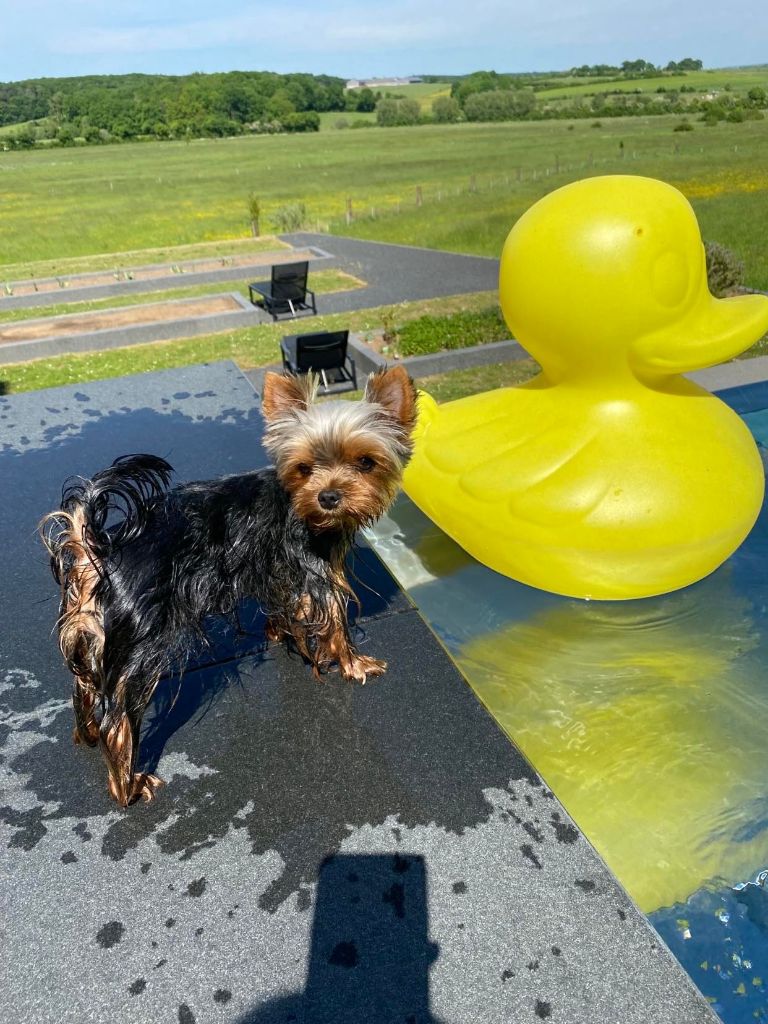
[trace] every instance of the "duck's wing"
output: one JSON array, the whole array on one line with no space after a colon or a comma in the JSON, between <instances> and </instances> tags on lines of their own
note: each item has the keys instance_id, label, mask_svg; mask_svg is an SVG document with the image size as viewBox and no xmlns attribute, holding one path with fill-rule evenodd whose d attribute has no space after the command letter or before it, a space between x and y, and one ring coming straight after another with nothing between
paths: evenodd
<instances>
[{"instance_id":1,"label":"duck's wing","mask_svg":"<svg viewBox=\"0 0 768 1024\"><path fill-rule=\"evenodd\" d=\"M564 522L575 515L583 519L604 500L614 486L612 475L602 456L604 446L601 432L586 414L581 416L565 411L548 393L517 388L474 397L485 401L451 403L441 407L418 445L418 458L411 472L432 472L436 479L454 477L460 491L474 502L492 508L501 504L507 514L541 524Z\"/></svg>"}]
</instances>

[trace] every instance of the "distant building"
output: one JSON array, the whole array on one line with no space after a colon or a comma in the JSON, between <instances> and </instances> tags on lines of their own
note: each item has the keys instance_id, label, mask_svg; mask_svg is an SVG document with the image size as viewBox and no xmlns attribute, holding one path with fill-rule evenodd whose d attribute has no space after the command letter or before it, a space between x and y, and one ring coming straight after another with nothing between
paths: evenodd
<instances>
[{"instance_id":1,"label":"distant building","mask_svg":"<svg viewBox=\"0 0 768 1024\"><path fill-rule=\"evenodd\" d=\"M369 79L351 79L346 82L345 90L367 87L372 89L390 87L395 87L422 82L421 76L411 76L409 77L375 78Z\"/></svg>"}]
</instances>

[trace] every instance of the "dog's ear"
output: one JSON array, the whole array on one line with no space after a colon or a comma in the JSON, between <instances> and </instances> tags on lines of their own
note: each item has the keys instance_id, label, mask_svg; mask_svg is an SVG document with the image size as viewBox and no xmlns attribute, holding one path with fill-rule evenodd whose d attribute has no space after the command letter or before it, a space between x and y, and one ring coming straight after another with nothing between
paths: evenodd
<instances>
[{"instance_id":1,"label":"dog's ear","mask_svg":"<svg viewBox=\"0 0 768 1024\"><path fill-rule=\"evenodd\" d=\"M416 416L416 391L413 382L404 366L395 365L371 374L368 379L365 391L365 400L380 404L408 433L413 428Z\"/></svg>"},{"instance_id":2,"label":"dog's ear","mask_svg":"<svg viewBox=\"0 0 768 1024\"><path fill-rule=\"evenodd\" d=\"M264 378L262 396L262 411L267 422L296 410L306 410L312 401L314 388L312 379L308 376L303 377L267 372Z\"/></svg>"}]
</instances>

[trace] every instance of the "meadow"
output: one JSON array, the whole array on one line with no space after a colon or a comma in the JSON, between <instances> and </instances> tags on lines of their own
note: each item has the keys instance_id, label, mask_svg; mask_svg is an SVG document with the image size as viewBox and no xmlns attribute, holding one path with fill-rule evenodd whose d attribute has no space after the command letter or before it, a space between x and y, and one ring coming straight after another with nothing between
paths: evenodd
<instances>
[{"instance_id":1,"label":"meadow","mask_svg":"<svg viewBox=\"0 0 768 1024\"><path fill-rule=\"evenodd\" d=\"M685 86L702 93L724 91L744 94L752 87L768 87L768 65L689 71L682 75L662 75L646 78L616 80L595 78L571 78L562 86L538 91L537 95L543 98L574 97L609 91L622 92L656 92L660 87L670 92Z\"/></svg>"},{"instance_id":2,"label":"meadow","mask_svg":"<svg viewBox=\"0 0 768 1024\"><path fill-rule=\"evenodd\" d=\"M768 263L763 226L768 220L768 120L695 126L695 131L673 132L680 117L606 119L598 128L589 120L446 125L176 142L153 142L42 151L0 151L0 282L10 279L10 266L46 260L49 267L62 259L123 251L246 238L250 233L246 199L251 191L261 198L263 232L273 231L288 207L304 204L306 228L386 241L495 256L515 219L534 201L562 183L592 174L623 173L652 175L676 184L693 203L706 238L728 245L746 262L749 285L768 289ZM346 200L351 200L353 221L346 223Z\"/></svg>"}]
</instances>

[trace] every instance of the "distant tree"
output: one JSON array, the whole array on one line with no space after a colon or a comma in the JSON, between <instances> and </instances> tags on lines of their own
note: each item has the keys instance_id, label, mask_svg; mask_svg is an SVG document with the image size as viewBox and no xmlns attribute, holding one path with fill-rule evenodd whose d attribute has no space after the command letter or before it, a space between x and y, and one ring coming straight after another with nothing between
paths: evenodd
<instances>
[{"instance_id":1,"label":"distant tree","mask_svg":"<svg viewBox=\"0 0 768 1024\"><path fill-rule=\"evenodd\" d=\"M376 99L372 90L368 86L356 91L356 100L354 110L361 112L374 112L376 105Z\"/></svg>"},{"instance_id":2,"label":"distant tree","mask_svg":"<svg viewBox=\"0 0 768 1024\"><path fill-rule=\"evenodd\" d=\"M658 69L651 63L641 59L631 61L623 61L621 67L621 71L626 75L639 74L643 74L647 72L654 72Z\"/></svg>"},{"instance_id":3,"label":"distant tree","mask_svg":"<svg viewBox=\"0 0 768 1024\"><path fill-rule=\"evenodd\" d=\"M478 71L452 83L451 94L463 107L469 96L479 92L487 92L500 90L511 86L511 77L498 74L494 71Z\"/></svg>"},{"instance_id":4,"label":"distant tree","mask_svg":"<svg viewBox=\"0 0 768 1024\"><path fill-rule=\"evenodd\" d=\"M282 121L288 115L296 112L296 107L292 100L285 89L280 89L273 94L267 105L267 115Z\"/></svg>"},{"instance_id":5,"label":"distant tree","mask_svg":"<svg viewBox=\"0 0 768 1024\"><path fill-rule=\"evenodd\" d=\"M432 111L433 119L438 123L453 123L459 120L462 114L461 108L458 102L454 97L446 96L441 96L434 100L432 104Z\"/></svg>"}]
</instances>

